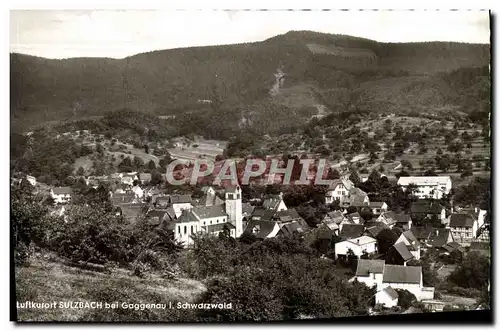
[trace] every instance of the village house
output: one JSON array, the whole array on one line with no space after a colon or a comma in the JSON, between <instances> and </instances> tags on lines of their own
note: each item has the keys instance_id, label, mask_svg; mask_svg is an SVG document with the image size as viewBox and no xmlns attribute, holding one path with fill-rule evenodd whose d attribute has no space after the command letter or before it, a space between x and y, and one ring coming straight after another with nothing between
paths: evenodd
<instances>
[{"instance_id":1,"label":"village house","mask_svg":"<svg viewBox=\"0 0 500 331\"><path fill-rule=\"evenodd\" d=\"M354 187L354 184L348 179L335 179L328 189L325 196L325 202L326 204L330 204L334 202L335 200L339 201L348 196L348 193L350 189Z\"/></svg>"},{"instance_id":2,"label":"village house","mask_svg":"<svg viewBox=\"0 0 500 331\"><path fill-rule=\"evenodd\" d=\"M395 244L403 243L416 260L420 260L420 242L415 236L412 231L408 230L408 231L403 232L396 241Z\"/></svg>"},{"instance_id":3,"label":"village house","mask_svg":"<svg viewBox=\"0 0 500 331\"><path fill-rule=\"evenodd\" d=\"M412 225L412 221L410 215L403 213L397 213L393 211L387 211L389 212L384 212L377 218L377 222L380 222L385 224L391 228L391 229L395 226L399 227L405 231L411 229Z\"/></svg>"},{"instance_id":4,"label":"village house","mask_svg":"<svg viewBox=\"0 0 500 331\"><path fill-rule=\"evenodd\" d=\"M482 227L485 222L487 214L487 211L476 207L474 208L463 208L459 210L456 211L459 213L467 213L473 216L477 221L478 228Z\"/></svg>"},{"instance_id":5,"label":"village house","mask_svg":"<svg viewBox=\"0 0 500 331\"><path fill-rule=\"evenodd\" d=\"M366 236L361 236L359 237L350 239L339 242L335 244L335 257L336 259L341 256L345 258L348 254L348 252L352 251L352 253L360 259L364 254L368 254L377 253L377 240L373 238Z\"/></svg>"},{"instance_id":6,"label":"village house","mask_svg":"<svg viewBox=\"0 0 500 331\"><path fill-rule=\"evenodd\" d=\"M398 305L399 294L391 287L389 286L377 292L375 296L375 300L376 304L379 304L386 308L390 308Z\"/></svg>"},{"instance_id":7,"label":"village house","mask_svg":"<svg viewBox=\"0 0 500 331\"><path fill-rule=\"evenodd\" d=\"M357 266L355 276L351 280L357 279L357 281L365 284L369 287L377 286L377 284L382 283L383 277L383 271L385 263L385 260L380 260L358 259Z\"/></svg>"},{"instance_id":8,"label":"village house","mask_svg":"<svg viewBox=\"0 0 500 331\"><path fill-rule=\"evenodd\" d=\"M377 263L377 271L380 272L380 264L384 262L382 273L382 277L380 277L380 273L373 273L373 279L367 279L366 274L359 277L356 275L351 281L355 279L366 284L371 287L375 284L378 292L388 287L390 287L395 290L407 290L416 296L417 301L426 300L432 300L434 297L434 287L424 287L423 285L422 266L414 266L394 265L388 264L383 261ZM367 260L358 260L358 263L366 263Z\"/></svg>"},{"instance_id":9,"label":"village house","mask_svg":"<svg viewBox=\"0 0 500 331\"><path fill-rule=\"evenodd\" d=\"M490 241L490 229L489 231L490 226L488 223L484 223L482 227L478 229L478 235L475 241L480 242L484 242L489 243Z\"/></svg>"},{"instance_id":10,"label":"village house","mask_svg":"<svg viewBox=\"0 0 500 331\"><path fill-rule=\"evenodd\" d=\"M50 190L50 195L56 204L70 203L72 194L73 191L71 187L55 187Z\"/></svg>"},{"instance_id":11,"label":"village house","mask_svg":"<svg viewBox=\"0 0 500 331\"><path fill-rule=\"evenodd\" d=\"M192 208L193 208L191 196L189 195L185 195L176 194L168 196L168 205L172 207L175 211L176 217L180 217L181 214L183 210L188 210Z\"/></svg>"},{"instance_id":12,"label":"village house","mask_svg":"<svg viewBox=\"0 0 500 331\"><path fill-rule=\"evenodd\" d=\"M374 238L376 238L381 231L385 229L390 229L385 223L379 222L368 222L364 224L365 226L365 230L364 234L370 236Z\"/></svg>"},{"instance_id":13,"label":"village house","mask_svg":"<svg viewBox=\"0 0 500 331\"><path fill-rule=\"evenodd\" d=\"M340 206L343 208L344 212L347 212L347 208L350 206L354 206L363 207L368 206L370 202L369 199L368 194L360 189L355 187L353 187L348 191L348 195L345 197L341 198L340 202Z\"/></svg>"},{"instance_id":14,"label":"village house","mask_svg":"<svg viewBox=\"0 0 500 331\"><path fill-rule=\"evenodd\" d=\"M458 242L462 244L470 244L470 242L474 241L477 235L478 231L478 223L476 218L472 215L468 213L455 213L450 216L450 221L449 225L453 238Z\"/></svg>"},{"instance_id":15,"label":"village house","mask_svg":"<svg viewBox=\"0 0 500 331\"><path fill-rule=\"evenodd\" d=\"M298 214L295 209L289 209L277 211L273 209L255 208L252 214L249 218L248 224L245 229L244 233L251 234L260 239L271 238L278 236L289 236L295 233L303 234L310 230L307 224Z\"/></svg>"},{"instance_id":16,"label":"village house","mask_svg":"<svg viewBox=\"0 0 500 331\"><path fill-rule=\"evenodd\" d=\"M386 262L396 265L402 265L406 266L407 262L408 262L414 259L414 255L410 252L407 246L404 242L400 242L396 243L392 246L390 248L386 254Z\"/></svg>"},{"instance_id":17,"label":"village house","mask_svg":"<svg viewBox=\"0 0 500 331\"><path fill-rule=\"evenodd\" d=\"M140 173L139 175L139 179L140 183L144 185L145 184L149 184L147 183L151 182L152 177L151 173Z\"/></svg>"},{"instance_id":18,"label":"village house","mask_svg":"<svg viewBox=\"0 0 500 331\"><path fill-rule=\"evenodd\" d=\"M435 201L431 200L422 199L413 203L410 208L410 213L412 217L418 220L430 220L435 219L439 220L444 225L446 221L446 209L439 203Z\"/></svg>"},{"instance_id":19,"label":"village house","mask_svg":"<svg viewBox=\"0 0 500 331\"><path fill-rule=\"evenodd\" d=\"M372 212L374 216L376 216L380 215L382 213L386 212L388 209L388 205L384 202L371 202L371 200L368 204L368 209L369 207Z\"/></svg>"},{"instance_id":20,"label":"village house","mask_svg":"<svg viewBox=\"0 0 500 331\"><path fill-rule=\"evenodd\" d=\"M287 207L283 200L283 195L281 191L280 193L276 195L272 195L266 198L263 203L263 208L268 210L272 210L276 212L282 211L283 210L287 210Z\"/></svg>"},{"instance_id":21,"label":"village house","mask_svg":"<svg viewBox=\"0 0 500 331\"><path fill-rule=\"evenodd\" d=\"M445 194L449 194L452 188L452 182L449 176L407 176L403 176L398 179L397 184L401 186L405 191L411 183L416 186L416 190L413 194L420 199L441 199Z\"/></svg>"},{"instance_id":22,"label":"village house","mask_svg":"<svg viewBox=\"0 0 500 331\"><path fill-rule=\"evenodd\" d=\"M421 250L425 250L432 247L440 249L445 245L449 243L454 241L452 233L449 229L441 228L437 228L426 226L422 226L420 227L412 227L411 231L414 235L421 243Z\"/></svg>"},{"instance_id":23,"label":"village house","mask_svg":"<svg viewBox=\"0 0 500 331\"><path fill-rule=\"evenodd\" d=\"M336 232L337 235L340 230L340 224L346 219L342 212L340 211L331 211L333 212L328 212L324 217L322 222L330 228L331 230Z\"/></svg>"}]
</instances>

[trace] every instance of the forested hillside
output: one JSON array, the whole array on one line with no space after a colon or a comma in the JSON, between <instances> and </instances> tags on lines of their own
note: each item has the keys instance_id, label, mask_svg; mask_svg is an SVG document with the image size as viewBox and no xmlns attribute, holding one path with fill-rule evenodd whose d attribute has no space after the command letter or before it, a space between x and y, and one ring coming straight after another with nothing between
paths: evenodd
<instances>
[{"instance_id":1,"label":"forested hillside","mask_svg":"<svg viewBox=\"0 0 500 331\"><path fill-rule=\"evenodd\" d=\"M262 42L222 46L198 47L149 52L122 59L92 58L76 58L61 60L53 60L11 53L11 121L13 129L25 129L31 125L48 121L84 118L123 108L160 115L175 114L202 114L210 118L219 116L231 124L261 126L263 114L274 110L275 118L286 117L295 122L304 120L318 114L322 106L326 112L348 109L354 102L371 111L408 111L407 106L420 110L425 107L432 111L444 106L463 107L465 96L479 95L484 99L490 99L483 93L489 93L489 72L485 69L473 69L489 66L490 45L450 43L404 43L400 44L380 43L366 39L302 31L274 37ZM458 85L451 72L455 70L460 77ZM450 91L461 98L447 99ZM209 99L212 103L199 103ZM282 130L284 125L272 129ZM460 71L468 70L465 76ZM218 131L218 127L207 130ZM281 75L278 82L277 73Z\"/></svg>"}]
</instances>

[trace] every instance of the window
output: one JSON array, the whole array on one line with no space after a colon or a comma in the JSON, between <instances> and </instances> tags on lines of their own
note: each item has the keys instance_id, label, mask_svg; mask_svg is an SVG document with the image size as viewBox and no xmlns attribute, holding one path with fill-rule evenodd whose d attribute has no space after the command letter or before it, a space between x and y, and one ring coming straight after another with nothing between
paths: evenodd
<instances>
[{"instance_id":1,"label":"window","mask_svg":"<svg viewBox=\"0 0 500 331\"><path fill-rule=\"evenodd\" d=\"M204 227L206 224L206 222L204 220L203 223Z\"/></svg>"},{"instance_id":2,"label":"window","mask_svg":"<svg viewBox=\"0 0 500 331\"><path fill-rule=\"evenodd\" d=\"M210 221L210 225L212 225L212 221Z\"/></svg>"},{"instance_id":3,"label":"window","mask_svg":"<svg viewBox=\"0 0 500 331\"><path fill-rule=\"evenodd\" d=\"M179 235L181 233L180 226L178 226L177 228L178 230Z\"/></svg>"},{"instance_id":4,"label":"window","mask_svg":"<svg viewBox=\"0 0 500 331\"><path fill-rule=\"evenodd\" d=\"M216 221L217 225L219 222L218 218Z\"/></svg>"},{"instance_id":5,"label":"window","mask_svg":"<svg viewBox=\"0 0 500 331\"><path fill-rule=\"evenodd\" d=\"M192 224L191 227L191 233L194 233L194 228Z\"/></svg>"},{"instance_id":6,"label":"window","mask_svg":"<svg viewBox=\"0 0 500 331\"><path fill-rule=\"evenodd\" d=\"M233 194L228 194L228 199L233 199Z\"/></svg>"},{"instance_id":7,"label":"window","mask_svg":"<svg viewBox=\"0 0 500 331\"><path fill-rule=\"evenodd\" d=\"M240 199L240 194L237 194L236 197L236 199Z\"/></svg>"}]
</instances>

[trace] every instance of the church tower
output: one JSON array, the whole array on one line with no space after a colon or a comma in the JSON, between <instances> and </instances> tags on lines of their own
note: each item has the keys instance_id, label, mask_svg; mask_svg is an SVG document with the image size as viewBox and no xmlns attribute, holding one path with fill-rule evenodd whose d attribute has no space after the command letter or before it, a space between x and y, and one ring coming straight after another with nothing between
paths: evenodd
<instances>
[{"instance_id":1,"label":"church tower","mask_svg":"<svg viewBox=\"0 0 500 331\"><path fill-rule=\"evenodd\" d=\"M227 187L225 195L225 210L228 216L229 222L235 226L235 236L236 238L240 237L243 232L242 223L243 216L242 213L242 196L241 189L238 185L233 187Z\"/></svg>"}]
</instances>

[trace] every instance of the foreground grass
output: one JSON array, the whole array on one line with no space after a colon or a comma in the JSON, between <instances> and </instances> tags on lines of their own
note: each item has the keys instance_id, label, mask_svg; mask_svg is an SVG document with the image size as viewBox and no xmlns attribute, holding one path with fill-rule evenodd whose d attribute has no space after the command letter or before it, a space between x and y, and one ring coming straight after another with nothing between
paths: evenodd
<instances>
[{"instance_id":1,"label":"foreground grass","mask_svg":"<svg viewBox=\"0 0 500 331\"><path fill-rule=\"evenodd\" d=\"M128 270L118 269L106 274L67 266L59 262L49 261L38 258L32 261L29 266L17 267L16 272L16 301L22 303L29 301L44 303L73 301L113 303L118 302L118 309L93 309L89 308L77 309L68 308L42 309L17 309L18 321L167 321L191 321L195 320L194 311L173 309L168 309L169 301L175 307L176 302L193 302L206 290L205 286L200 282L190 279L167 280L155 275L144 278L133 277ZM167 309L147 309L141 310L125 309L120 306L124 302L135 304L144 303L157 304L162 303L167 304Z\"/></svg>"}]
</instances>

